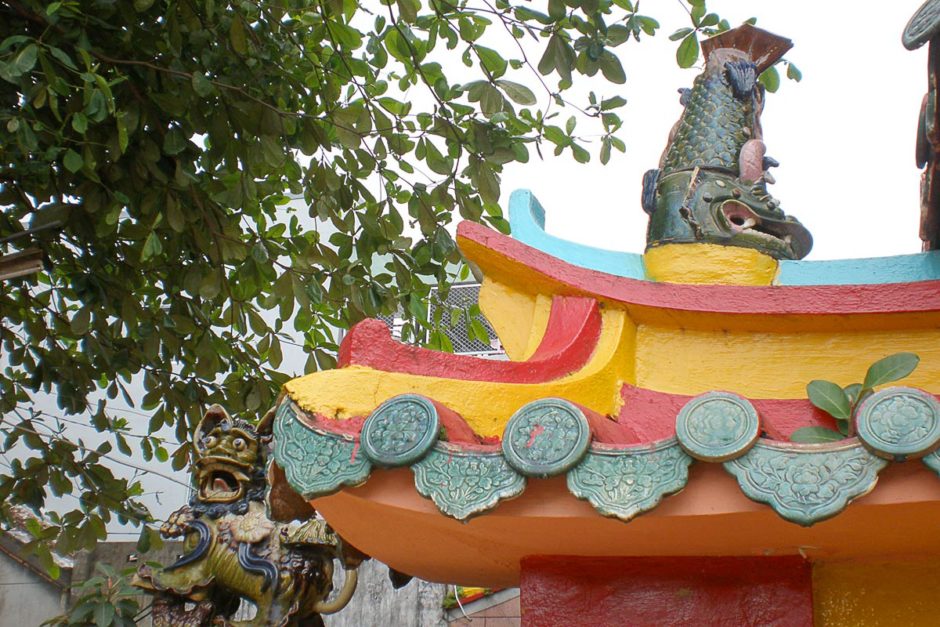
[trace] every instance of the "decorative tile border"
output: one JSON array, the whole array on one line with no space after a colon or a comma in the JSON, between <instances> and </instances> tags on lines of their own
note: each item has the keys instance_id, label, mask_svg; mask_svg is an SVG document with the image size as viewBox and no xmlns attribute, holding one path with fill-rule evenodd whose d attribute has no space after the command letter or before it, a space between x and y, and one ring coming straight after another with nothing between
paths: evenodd
<instances>
[{"instance_id":1,"label":"decorative tile border","mask_svg":"<svg viewBox=\"0 0 940 627\"><path fill-rule=\"evenodd\" d=\"M693 460L678 444L674 437L659 443L622 448L599 445L592 446L584 460L567 474L568 489L577 497L588 501L597 511L606 516L615 517L625 522L655 507L664 497L678 492L684 488L688 479L688 468Z\"/></svg>"},{"instance_id":2,"label":"decorative tile border","mask_svg":"<svg viewBox=\"0 0 940 627\"><path fill-rule=\"evenodd\" d=\"M361 438L311 427L299 419L300 410L287 398L277 409L274 424L274 457L293 489L307 499L328 495L345 486L356 486L366 481L373 467L411 466L417 492L433 501L442 514L462 521L496 507L503 500L516 497L524 491L527 477L542 478L567 473L567 487L575 497L588 501L601 514L627 521L657 506L662 499L685 488L692 459L723 464L749 498L767 504L788 521L807 526L839 514L850 502L874 489L880 471L890 462L923 456L923 463L940 476L940 404L933 396L913 388L893 387L878 392L864 402L858 413L859 438L824 444L800 444L757 439L759 420L750 402L731 393L708 393L690 400L677 417L677 437L648 445L591 444L590 425L579 407L562 399L540 399L521 408L508 423L500 449L437 441L439 424L436 406L424 397L408 394L385 401L365 422Z\"/></svg>"},{"instance_id":3,"label":"decorative tile border","mask_svg":"<svg viewBox=\"0 0 940 627\"><path fill-rule=\"evenodd\" d=\"M525 489L526 479L510 466L499 451L490 453L475 451L469 451L453 445L439 443L423 459L412 466L415 476L415 487L421 495L431 499L442 513L462 521L493 508L502 500L519 496Z\"/></svg>"},{"instance_id":4,"label":"decorative tile border","mask_svg":"<svg viewBox=\"0 0 940 627\"><path fill-rule=\"evenodd\" d=\"M371 464L358 449L357 443L352 436L330 433L304 425L298 418L298 409L289 399L285 399L277 409L273 427L274 435L274 459L284 471L287 480L293 489L306 499L330 494L345 486L355 486L365 482L371 471Z\"/></svg>"},{"instance_id":5,"label":"decorative tile border","mask_svg":"<svg viewBox=\"0 0 940 627\"><path fill-rule=\"evenodd\" d=\"M831 444L800 444L760 441L744 456L724 463L725 470L736 477L743 492L751 499L768 504L783 518L804 526L808 526L838 514L854 499L870 492L876 484L878 473L888 462L870 453L857 439Z\"/></svg>"}]
</instances>

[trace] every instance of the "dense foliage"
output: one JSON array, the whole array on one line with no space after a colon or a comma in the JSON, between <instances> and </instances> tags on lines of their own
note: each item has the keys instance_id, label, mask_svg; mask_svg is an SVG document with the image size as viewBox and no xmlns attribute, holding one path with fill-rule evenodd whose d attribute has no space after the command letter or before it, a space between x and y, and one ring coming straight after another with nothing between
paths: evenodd
<instances>
[{"instance_id":1,"label":"dense foliage","mask_svg":"<svg viewBox=\"0 0 940 627\"><path fill-rule=\"evenodd\" d=\"M447 348L426 313L429 284L447 285L460 259L448 227L458 216L508 230L499 208L501 167L510 162L525 162L544 149L569 153L581 163L592 157L575 129L592 123L601 162L625 145L616 135L624 72L614 49L655 32L660 25L629 0L551 0L539 7L516 0L403 0L364 3L348 0L0 0L0 255L38 247L45 260L45 271L0 283L0 409L3 413L0 499L42 511L50 495L76 497L77 506L46 513L50 526L36 529L34 547L54 570L48 547L54 540L60 553L95 545L110 520L148 521L139 482L116 469L136 451L184 470L191 454L188 436L207 404L219 402L235 414L252 417L271 406L284 380L283 344L301 338L309 370L333 366L334 330L400 307L410 319L404 332ZM690 66L699 58L698 38L728 26L698 0L686 5L692 26L676 33L679 65ZM577 75L605 77L606 81L578 107L565 100ZM58 400L57 412L39 411L33 401L44 392ZM75 421L99 432L85 442L75 438ZM149 414L147 426L127 418L127 406ZM146 387L142 399L127 392L132 377Z\"/></svg>"}]
</instances>

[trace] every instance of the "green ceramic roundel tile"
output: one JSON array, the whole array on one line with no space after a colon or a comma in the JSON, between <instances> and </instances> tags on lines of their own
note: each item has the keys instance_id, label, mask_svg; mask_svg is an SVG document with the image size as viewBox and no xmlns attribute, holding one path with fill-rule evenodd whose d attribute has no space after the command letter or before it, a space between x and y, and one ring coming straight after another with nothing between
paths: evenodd
<instances>
[{"instance_id":1,"label":"green ceramic roundel tile","mask_svg":"<svg viewBox=\"0 0 940 627\"><path fill-rule=\"evenodd\" d=\"M360 437L361 448L368 458L378 465L389 467L410 465L423 457L438 439L439 429L439 418L435 407L428 399L417 395L407 394L390 399L378 407L365 422Z\"/></svg>"},{"instance_id":2,"label":"green ceramic roundel tile","mask_svg":"<svg viewBox=\"0 0 940 627\"><path fill-rule=\"evenodd\" d=\"M543 478L561 474L569 470L583 458L590 444L590 429L586 419L578 407L563 399L549 398L534 401L520 408L511 418L507 424L502 442L503 454L510 465L524 475Z\"/></svg>"},{"instance_id":3,"label":"green ceramic roundel tile","mask_svg":"<svg viewBox=\"0 0 940 627\"><path fill-rule=\"evenodd\" d=\"M921 390L905 387L891 387L875 393L863 401L857 412L857 430L859 438L877 455L898 461L920 457L935 449L940 441L940 404L935 397Z\"/></svg>"},{"instance_id":4,"label":"green ceramic roundel tile","mask_svg":"<svg viewBox=\"0 0 940 627\"><path fill-rule=\"evenodd\" d=\"M728 392L708 392L692 399L681 409L677 417L676 428L677 437L682 448L691 456L702 461L719 462L734 459L746 453L758 439L760 427L758 415L752 404L746 399Z\"/></svg>"}]
</instances>

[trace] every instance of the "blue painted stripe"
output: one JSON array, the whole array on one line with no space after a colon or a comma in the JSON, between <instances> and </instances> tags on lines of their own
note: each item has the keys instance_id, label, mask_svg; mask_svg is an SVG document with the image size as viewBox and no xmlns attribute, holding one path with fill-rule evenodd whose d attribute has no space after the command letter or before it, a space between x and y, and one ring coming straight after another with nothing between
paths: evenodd
<instances>
[{"instance_id":1,"label":"blue painted stripe","mask_svg":"<svg viewBox=\"0 0 940 627\"><path fill-rule=\"evenodd\" d=\"M783 285L837 285L905 283L940 279L940 251L931 251L924 253L872 258L817 261L781 261L776 282Z\"/></svg>"},{"instance_id":2,"label":"blue painted stripe","mask_svg":"<svg viewBox=\"0 0 940 627\"><path fill-rule=\"evenodd\" d=\"M642 255L631 253L606 250L572 242L556 237L545 232L545 213L543 207L529 190L516 190L511 195L509 203L509 217L512 235L516 239L528 245L574 265L626 278L644 279L646 275Z\"/></svg>"},{"instance_id":3,"label":"blue painted stripe","mask_svg":"<svg viewBox=\"0 0 940 627\"><path fill-rule=\"evenodd\" d=\"M782 285L837 285L907 283L940 279L940 250L924 253L872 258L817 261L781 261L776 283ZM529 190L517 190L512 193L509 203L509 218L513 237L523 243L574 265L622 277L645 280L646 275L642 254L606 250L572 242L545 233L545 210Z\"/></svg>"}]
</instances>

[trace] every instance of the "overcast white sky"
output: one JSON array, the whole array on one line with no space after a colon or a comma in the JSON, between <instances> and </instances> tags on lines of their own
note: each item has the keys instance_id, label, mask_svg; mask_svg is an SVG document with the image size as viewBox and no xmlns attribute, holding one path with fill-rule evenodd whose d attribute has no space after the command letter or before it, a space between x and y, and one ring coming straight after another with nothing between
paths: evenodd
<instances>
[{"instance_id":1,"label":"overcast white sky","mask_svg":"<svg viewBox=\"0 0 940 627\"><path fill-rule=\"evenodd\" d=\"M919 173L914 162L915 130L921 99L926 90L926 47L910 53L900 43L902 29L922 1L781 1L709 0L709 7L736 25L755 15L759 26L795 41L788 56L804 74L800 84L784 79L777 93L768 95L762 124L769 154L780 162L772 192L787 213L800 219L814 234L815 244L809 260L890 255L919 252ZM532 189L547 211L547 231L562 237L609 249L643 252L647 219L639 204L642 173L656 166L669 130L681 113L676 88L689 86L699 69L679 70L674 59L676 45L667 35L688 23L679 0L645 0L641 10L659 19L663 29L656 37L618 47L628 80L619 88L599 80L594 86L608 97L620 92L629 102L620 112L625 121L621 137L627 142L627 154L615 153L606 167L599 164L594 146L590 165L578 165L569 155L507 167L501 204L506 207L511 189Z\"/></svg>"}]
</instances>

